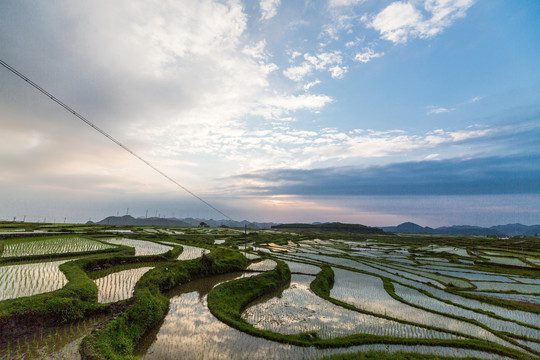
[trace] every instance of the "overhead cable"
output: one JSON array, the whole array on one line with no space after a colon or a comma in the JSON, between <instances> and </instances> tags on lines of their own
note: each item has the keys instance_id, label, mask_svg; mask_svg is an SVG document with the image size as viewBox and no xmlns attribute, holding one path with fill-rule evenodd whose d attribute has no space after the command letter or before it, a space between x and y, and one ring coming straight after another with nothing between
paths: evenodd
<instances>
[{"instance_id":1,"label":"overhead cable","mask_svg":"<svg viewBox=\"0 0 540 360\"><path fill-rule=\"evenodd\" d=\"M227 219L232 220L230 217L185 187L143 158L116 139L105 131L97 126L86 118L47 91L1 59L0 60L0 64L48 97L69 112L84 122L95 130L138 159L168 180L182 189L218 213L226 217Z\"/></svg>"}]
</instances>

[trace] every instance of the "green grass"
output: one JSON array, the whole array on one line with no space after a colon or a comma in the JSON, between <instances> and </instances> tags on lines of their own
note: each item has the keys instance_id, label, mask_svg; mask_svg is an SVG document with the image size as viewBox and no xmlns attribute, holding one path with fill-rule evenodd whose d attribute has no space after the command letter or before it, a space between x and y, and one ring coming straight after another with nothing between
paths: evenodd
<instances>
[{"instance_id":1,"label":"green grass","mask_svg":"<svg viewBox=\"0 0 540 360\"><path fill-rule=\"evenodd\" d=\"M456 358L454 357L441 356L429 354L408 353L402 352L390 353L382 351L370 351L368 352L360 352L349 354L343 354L331 356L323 358L323 360L451 360ZM465 357L459 359L463 360L468 360L481 359L476 357Z\"/></svg>"},{"instance_id":2,"label":"green grass","mask_svg":"<svg viewBox=\"0 0 540 360\"><path fill-rule=\"evenodd\" d=\"M523 359L523 353L490 342L468 338L464 340L451 340L406 338L360 334L331 339L319 339L314 333L306 333L287 335L257 328L242 319L241 314L243 309L254 300L265 294L280 291L290 280L290 273L284 263L278 261L278 266L273 270L257 276L237 280L224 283L212 289L208 295L208 307L215 316L226 324L251 335L260 337L279 342L302 346L314 346L320 348L327 348L346 347L355 345L372 344L425 345L455 347L479 350L504 355L518 359ZM316 294L332 302L358 312L355 307L329 298L329 293L333 283L334 274L330 266L325 266L312 283L311 288ZM386 317L390 320L397 321L392 318ZM442 329L432 328L439 331Z\"/></svg>"},{"instance_id":3,"label":"green grass","mask_svg":"<svg viewBox=\"0 0 540 360\"><path fill-rule=\"evenodd\" d=\"M165 317L169 303L169 299L161 294L179 285L200 277L242 270L247 266L248 262L239 252L227 249L215 249L209 254L193 260L169 263L149 271L140 279L135 288L132 305L120 316L111 322L102 330L95 332L83 339L80 350L84 359L129 359L133 357L133 352L138 341L147 331L155 326Z\"/></svg>"},{"instance_id":4,"label":"green grass","mask_svg":"<svg viewBox=\"0 0 540 360\"><path fill-rule=\"evenodd\" d=\"M107 306L97 304L97 287L87 273L114 271L123 266L138 266L135 264L160 263L166 263L172 261L182 250L181 246L175 247L164 254L159 255L134 257L132 248L120 246L118 251L114 253L89 256L63 264L59 267L69 281L62 289L32 296L6 300L0 302L0 333L9 336L15 336L36 330L44 326L50 326L80 319L93 312L103 310Z\"/></svg>"}]
</instances>

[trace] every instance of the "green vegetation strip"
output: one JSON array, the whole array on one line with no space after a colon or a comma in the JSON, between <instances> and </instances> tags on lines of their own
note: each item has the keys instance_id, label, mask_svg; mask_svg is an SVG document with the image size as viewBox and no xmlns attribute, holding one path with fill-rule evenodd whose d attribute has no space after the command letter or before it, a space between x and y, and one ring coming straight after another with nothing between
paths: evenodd
<instances>
[{"instance_id":1,"label":"green vegetation strip","mask_svg":"<svg viewBox=\"0 0 540 360\"><path fill-rule=\"evenodd\" d=\"M431 345L455 347L479 350L498 354L518 359L523 359L532 358L516 350L504 347L500 345L486 341L469 338L464 340L424 339L417 339L367 335L363 334L359 334L346 337L329 340L320 340L314 343L315 346L326 347L346 346L376 343L396 344L405 345ZM330 266L324 266L310 286L312 291L322 298L345 308L363 313L411 325L422 326L414 323L393 318L385 315L377 314L361 310L354 306L330 297L330 291L334 283L334 272ZM437 331L453 333L447 330L425 325L423 327ZM455 332L456 335L467 338L469 336ZM383 281L389 281L389 279L383 278Z\"/></svg>"},{"instance_id":2,"label":"green vegetation strip","mask_svg":"<svg viewBox=\"0 0 540 360\"><path fill-rule=\"evenodd\" d=\"M483 302L489 304L498 306L514 310L519 310L533 313L540 314L540 306L536 304L514 301L502 299L497 298L497 299L465 292L457 291L453 289L448 289L448 293L449 292L453 293L462 297ZM531 326L530 324L525 326Z\"/></svg>"},{"instance_id":3,"label":"green vegetation strip","mask_svg":"<svg viewBox=\"0 0 540 360\"><path fill-rule=\"evenodd\" d=\"M257 276L231 281L220 285L212 289L208 295L208 306L210 310L218 319L235 328L251 335L279 342L302 346L314 346L320 348L327 348L346 347L355 345L372 344L429 345L456 347L479 350L508 356L512 358L523 359L528 357L519 351L506 348L497 344L475 339L454 340L406 338L360 334L331 339L319 339L315 333L303 333L294 335L278 333L257 328L243 320L241 316L242 311L254 300L265 294L281 290L290 280L290 271L284 262L279 261L275 269ZM333 284L334 274L331 268L326 265L311 285L312 290L319 296L336 304L359 312L366 313L352 306L330 298L329 294ZM390 317L379 316L390 320L399 321ZM430 327L426 327L441 331L446 330ZM461 334L456 333L457 336L468 337ZM410 324L404 320L399 322ZM371 315L378 316L377 314L367 313Z\"/></svg>"},{"instance_id":4,"label":"green vegetation strip","mask_svg":"<svg viewBox=\"0 0 540 360\"><path fill-rule=\"evenodd\" d=\"M5 257L0 258L0 265L15 263L26 262L34 260L48 260L93 255L111 253L121 253L127 248L123 246L114 246L110 248L88 251L77 251L61 253L56 253L32 255ZM16 239L17 243L41 241L50 241L59 237L55 237L42 237L38 238L34 237L32 238ZM5 248L9 241L3 240L3 245L0 241L0 247ZM74 239L79 237L69 235L67 236L63 236L64 239L74 238ZM92 239L93 240L102 243L101 241ZM0 251L0 255L4 254Z\"/></svg>"},{"instance_id":5,"label":"green vegetation strip","mask_svg":"<svg viewBox=\"0 0 540 360\"><path fill-rule=\"evenodd\" d=\"M61 265L60 269L65 275L69 282L61 289L51 292L28 297L7 300L0 302L0 333L6 336L17 336L41 327L70 321L82 318L86 314L98 308L97 302L97 288L93 281L88 278L83 268L87 260L76 260Z\"/></svg>"},{"instance_id":6,"label":"green vegetation strip","mask_svg":"<svg viewBox=\"0 0 540 360\"><path fill-rule=\"evenodd\" d=\"M390 353L382 351L371 351L367 352L360 352L349 354L342 354L326 357L322 360L454 360L455 357L440 356L431 354L423 354L402 352ZM460 357L459 360L469 360L480 359L475 357Z\"/></svg>"},{"instance_id":7,"label":"green vegetation strip","mask_svg":"<svg viewBox=\"0 0 540 360\"><path fill-rule=\"evenodd\" d=\"M141 256L137 257L131 256L134 252L133 248L120 246L120 252L112 254L90 256L62 264L60 268L69 282L61 289L47 293L26 297L6 300L0 302L0 333L6 336L19 336L43 327L55 325L80 319L93 312L103 310L108 306L97 304L97 288L95 284L87 274L99 271L106 271L111 268L112 273L119 266L129 266L127 264L167 262L177 257L182 250L180 246L174 248L164 254L151 256Z\"/></svg>"},{"instance_id":8,"label":"green vegetation strip","mask_svg":"<svg viewBox=\"0 0 540 360\"><path fill-rule=\"evenodd\" d=\"M84 338L80 348L81 358L94 360L103 359L128 359L133 357L133 352L136 345L145 332L155 326L165 317L170 300L162 293L179 285L201 277L242 270L247 266L248 260L238 252L233 250L218 248L198 259L186 261L172 262L149 271L138 282L135 289L132 305L120 316L101 329Z\"/></svg>"},{"instance_id":9,"label":"green vegetation strip","mask_svg":"<svg viewBox=\"0 0 540 360\"><path fill-rule=\"evenodd\" d=\"M424 307L418 305L407 301L396 294L394 287L391 281L387 278L383 278L384 288L389 295L396 300L408 305L419 309L437 314L465 322L471 323L484 329L492 333L502 339L512 344L523 348L534 353L540 357L540 353L533 350L525 347L521 344L508 336L508 334L504 332L495 330L480 322L476 320L465 317L447 313L442 312L432 309ZM520 339L529 340L528 338L514 334L513 336Z\"/></svg>"}]
</instances>

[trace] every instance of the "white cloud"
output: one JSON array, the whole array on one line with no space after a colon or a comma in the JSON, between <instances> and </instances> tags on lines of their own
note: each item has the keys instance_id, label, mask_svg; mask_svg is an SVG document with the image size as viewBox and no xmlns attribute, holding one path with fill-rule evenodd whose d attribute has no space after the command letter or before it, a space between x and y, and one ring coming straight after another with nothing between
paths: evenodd
<instances>
[{"instance_id":1,"label":"white cloud","mask_svg":"<svg viewBox=\"0 0 540 360\"><path fill-rule=\"evenodd\" d=\"M262 40L258 42L257 43L246 46L242 49L242 53L243 53L252 57L256 59L264 60L268 58L268 54L265 52L266 42L267 41Z\"/></svg>"},{"instance_id":2,"label":"white cloud","mask_svg":"<svg viewBox=\"0 0 540 360\"><path fill-rule=\"evenodd\" d=\"M305 62L300 65L290 67L282 72L288 78L292 80L297 82L302 81L305 76L313 71L313 69L312 65L306 62Z\"/></svg>"},{"instance_id":3,"label":"white cloud","mask_svg":"<svg viewBox=\"0 0 540 360\"><path fill-rule=\"evenodd\" d=\"M355 61L358 61L362 63L367 63L373 59L381 57L385 54L383 53L377 53L371 48L367 47L365 48L364 48L362 53L357 53L354 58Z\"/></svg>"},{"instance_id":4,"label":"white cloud","mask_svg":"<svg viewBox=\"0 0 540 360\"><path fill-rule=\"evenodd\" d=\"M456 110L454 108L450 108L440 107L431 106L429 107L428 108L427 115L439 114L446 113Z\"/></svg>"},{"instance_id":5,"label":"white cloud","mask_svg":"<svg viewBox=\"0 0 540 360\"><path fill-rule=\"evenodd\" d=\"M321 83L320 80L316 79L315 81L311 82L308 83L303 86L303 90L306 91L313 87L313 86L317 85Z\"/></svg>"},{"instance_id":6,"label":"white cloud","mask_svg":"<svg viewBox=\"0 0 540 360\"><path fill-rule=\"evenodd\" d=\"M418 2L410 2L398 1L394 2L377 14L368 22L368 26L373 28L381 33L381 38L397 43L406 43L409 38L430 38L440 33L457 19L465 16L468 8L473 4L474 0L425 0L420 3L423 4L423 10L417 7ZM428 18L425 17L422 10L428 13Z\"/></svg>"},{"instance_id":7,"label":"white cloud","mask_svg":"<svg viewBox=\"0 0 540 360\"><path fill-rule=\"evenodd\" d=\"M351 6L359 4L359 3L365 1L363 0L330 0L329 2L329 6L330 8L343 7Z\"/></svg>"},{"instance_id":8,"label":"white cloud","mask_svg":"<svg viewBox=\"0 0 540 360\"><path fill-rule=\"evenodd\" d=\"M289 61L289 62L293 62L295 58L302 55L302 53L298 51L294 51L291 53L291 57Z\"/></svg>"},{"instance_id":9,"label":"white cloud","mask_svg":"<svg viewBox=\"0 0 540 360\"><path fill-rule=\"evenodd\" d=\"M338 36L341 31L348 31L352 29L355 21L356 20L356 16L348 14L340 14L334 16L332 23L323 26L323 33L331 39L334 40L338 40L340 36Z\"/></svg>"},{"instance_id":10,"label":"white cloud","mask_svg":"<svg viewBox=\"0 0 540 360\"><path fill-rule=\"evenodd\" d=\"M292 111L307 110L312 111L316 111L321 109L325 106L333 101L333 99L326 95L321 95L303 94L298 96L291 95L287 95L267 97L261 100L260 104L253 111L254 114L261 115L267 118L277 118Z\"/></svg>"},{"instance_id":11,"label":"white cloud","mask_svg":"<svg viewBox=\"0 0 540 360\"><path fill-rule=\"evenodd\" d=\"M421 135L409 135L400 131L383 132L365 131L356 131L351 134L336 132L325 133L322 129L318 138L303 149L302 155L297 157L303 161L295 166L309 167L316 163L332 160L343 160L361 157L366 158L382 157L399 154L406 154L417 150L430 149L447 144L457 143L466 140L484 137L495 132L497 129L480 129L449 131L440 129Z\"/></svg>"},{"instance_id":12,"label":"white cloud","mask_svg":"<svg viewBox=\"0 0 540 360\"><path fill-rule=\"evenodd\" d=\"M281 0L261 0L260 3L261 16L261 20L268 20L275 16L276 15L281 2Z\"/></svg>"},{"instance_id":13,"label":"white cloud","mask_svg":"<svg viewBox=\"0 0 540 360\"><path fill-rule=\"evenodd\" d=\"M478 96L476 96L474 97L470 99L469 99L468 103L474 103L479 101L484 97Z\"/></svg>"},{"instance_id":14,"label":"white cloud","mask_svg":"<svg viewBox=\"0 0 540 360\"><path fill-rule=\"evenodd\" d=\"M309 54L304 54L304 58L310 63L318 70L325 70L329 65L338 64L342 64L342 57L340 51L334 51L330 52L323 52L313 56Z\"/></svg>"},{"instance_id":15,"label":"white cloud","mask_svg":"<svg viewBox=\"0 0 540 360\"><path fill-rule=\"evenodd\" d=\"M336 65L330 68L329 69L332 78L336 79L340 79L344 77L345 73L348 71L348 67L344 67Z\"/></svg>"},{"instance_id":16,"label":"white cloud","mask_svg":"<svg viewBox=\"0 0 540 360\"><path fill-rule=\"evenodd\" d=\"M290 67L282 72L288 78L294 81L299 82L303 80L305 76L309 75L314 71L327 71L331 73L332 78L341 78L347 72L348 68L344 66L341 66L343 59L340 51L333 51L329 52L323 52L313 55L305 52L304 57L305 61L298 65Z\"/></svg>"}]
</instances>

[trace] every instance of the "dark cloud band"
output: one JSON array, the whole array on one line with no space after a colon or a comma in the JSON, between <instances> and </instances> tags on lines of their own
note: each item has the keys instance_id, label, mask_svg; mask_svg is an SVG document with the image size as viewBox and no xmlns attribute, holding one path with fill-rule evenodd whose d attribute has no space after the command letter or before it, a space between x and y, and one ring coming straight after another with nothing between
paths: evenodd
<instances>
[{"instance_id":1,"label":"dark cloud band","mask_svg":"<svg viewBox=\"0 0 540 360\"><path fill-rule=\"evenodd\" d=\"M283 169L242 175L235 178L260 181L270 184L265 186L249 186L250 191L272 194L315 195L463 195L540 193L540 154L505 157L490 157L467 160L456 159L431 161L410 162L365 168L350 167L303 170Z\"/></svg>"}]
</instances>

